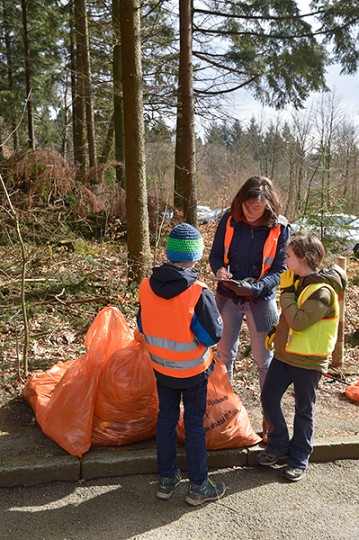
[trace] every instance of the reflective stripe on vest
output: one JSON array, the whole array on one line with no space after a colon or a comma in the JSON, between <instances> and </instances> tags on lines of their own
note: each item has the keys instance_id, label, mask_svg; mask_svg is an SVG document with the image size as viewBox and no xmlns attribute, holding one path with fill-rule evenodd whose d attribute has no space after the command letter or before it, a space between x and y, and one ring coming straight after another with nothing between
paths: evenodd
<instances>
[{"instance_id":1,"label":"reflective stripe on vest","mask_svg":"<svg viewBox=\"0 0 359 540\"><path fill-rule=\"evenodd\" d=\"M330 318L324 318L311 325L303 331L295 331L290 328L285 349L286 352L306 356L327 357L334 349L336 344L339 319L339 306L337 294L330 285L321 283L314 283L309 285L302 291L297 300L298 309L300 309L306 300L320 288L325 287L329 289L331 293L335 315Z\"/></svg>"},{"instance_id":2,"label":"reflective stripe on vest","mask_svg":"<svg viewBox=\"0 0 359 540\"><path fill-rule=\"evenodd\" d=\"M156 337L152 336L146 334L146 340L148 344L158 347L175 351L183 352L188 351L192 351L197 349L197 341L193 340L192 342L186 343L180 343L175 341L160 337Z\"/></svg>"},{"instance_id":3,"label":"reflective stripe on vest","mask_svg":"<svg viewBox=\"0 0 359 540\"><path fill-rule=\"evenodd\" d=\"M168 368L172 370L186 370L196 368L203 365L203 361L211 358L210 350L207 349L204 355L201 356L192 360L188 360L185 362L172 361L167 359L161 358L157 356L151 354L151 358L154 363L163 368ZM186 377L189 375L183 375ZM204 371L202 369L200 372Z\"/></svg>"},{"instance_id":4,"label":"reflective stripe on vest","mask_svg":"<svg viewBox=\"0 0 359 540\"><path fill-rule=\"evenodd\" d=\"M190 327L196 305L203 289L207 287L204 283L197 281L190 287L177 296L170 299L164 299L154 294L147 278L140 284L140 296L142 327L150 354L153 369L169 376L181 378L190 377L202 373L212 362L212 349L206 347L197 341L193 332Z\"/></svg>"},{"instance_id":5,"label":"reflective stripe on vest","mask_svg":"<svg viewBox=\"0 0 359 540\"><path fill-rule=\"evenodd\" d=\"M268 236L265 242L263 249L263 256L262 267L260 275L258 280L270 269L273 263L276 253L278 241L281 231L281 224L279 223L271 228ZM226 230L224 240L224 265L227 266L229 262L229 255L230 245L232 241L234 233L234 227L230 224L232 216L230 215L228 218L226 225Z\"/></svg>"}]
</instances>

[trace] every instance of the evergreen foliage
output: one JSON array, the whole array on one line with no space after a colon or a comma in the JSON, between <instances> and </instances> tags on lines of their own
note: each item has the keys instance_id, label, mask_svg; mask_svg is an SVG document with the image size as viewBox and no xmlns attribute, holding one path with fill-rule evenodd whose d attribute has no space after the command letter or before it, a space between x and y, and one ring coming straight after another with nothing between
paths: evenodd
<instances>
[{"instance_id":1,"label":"evergreen foliage","mask_svg":"<svg viewBox=\"0 0 359 540\"><path fill-rule=\"evenodd\" d=\"M312 17L302 16L295 0L238 2L208 0L201 2L194 1L194 73L196 96L195 109L199 123L205 126L205 141L197 141L197 171L198 203L215 207L226 206L242 181L250 174L261 173L273 177L283 192L285 213L292 219L307 212L333 208L355 214L359 213L358 190L356 186L358 151L358 131L335 102L329 107L323 103L301 115L295 115L284 123L279 118L268 126L254 116L247 124L224 113L225 94L234 88L247 87L260 101L281 107L288 101L299 107L310 91L324 87L324 68L332 59L341 62L345 73L354 73L358 67L358 13L355 1L317 0L312 2ZM178 1L146 0L141 7L142 59L147 162L147 188L150 196L157 198L170 207L173 203L174 139L173 130L176 106L178 67ZM39 150L51 149L59 153L71 166L73 162L70 45L72 28L71 0L33 0L26 3L30 46L36 145ZM0 143L5 177L11 187L20 188L13 171L17 157L26 151L27 133L24 47L22 37L22 2L18 0L0 0ZM105 156L99 170L84 175L80 180L86 184L86 178L96 178L97 185L91 196L88 184L86 198L93 200L114 189L114 154L111 127L113 112L113 47L115 43L110 2L87 0L91 60L92 86L98 155ZM108 204L107 195L101 204L88 204L88 214L100 206L107 220L112 212L103 210L117 205ZM54 186L47 185L40 198L55 193L58 180L54 179ZM78 192L65 196L78 201ZM119 189L114 200L123 195ZM33 191L42 182L34 182Z\"/></svg>"}]
</instances>

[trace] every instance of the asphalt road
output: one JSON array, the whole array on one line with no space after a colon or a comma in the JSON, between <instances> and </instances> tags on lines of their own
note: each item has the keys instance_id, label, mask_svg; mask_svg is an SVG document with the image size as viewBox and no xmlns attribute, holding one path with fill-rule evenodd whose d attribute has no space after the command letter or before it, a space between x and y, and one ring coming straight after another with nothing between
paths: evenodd
<instances>
[{"instance_id":1,"label":"asphalt road","mask_svg":"<svg viewBox=\"0 0 359 540\"><path fill-rule=\"evenodd\" d=\"M170 501L160 501L155 497L156 475L141 475L97 480L81 484L55 483L32 487L0 488L0 538L23 540L90 540L154 539L185 540L190 539L213 540L217 539L264 540L352 540L359 537L359 461L343 460L332 463L311 464L303 480L297 483L288 483L281 479L279 467L271 469L257 467L229 469L211 472L212 477L224 480L227 486L227 493L220 501L195 508L188 506L184 501L187 485L183 480Z\"/></svg>"}]
</instances>

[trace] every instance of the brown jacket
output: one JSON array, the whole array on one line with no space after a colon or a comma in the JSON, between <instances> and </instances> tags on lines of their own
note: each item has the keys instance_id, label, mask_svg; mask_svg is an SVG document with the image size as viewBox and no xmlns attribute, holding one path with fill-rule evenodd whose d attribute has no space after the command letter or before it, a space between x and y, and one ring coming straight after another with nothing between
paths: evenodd
<instances>
[{"instance_id":1,"label":"brown jacket","mask_svg":"<svg viewBox=\"0 0 359 540\"><path fill-rule=\"evenodd\" d=\"M303 304L301 309L298 309L296 300L303 289L311 283L326 283L332 286L337 294L343 294L347 283L347 278L345 272L338 265L333 265L332 267L326 268L300 279L296 292L282 292L280 299L281 314L276 330L274 343L275 355L277 359L293 366L300 367L307 369L314 369L325 373L328 369L330 356L323 358L305 356L289 353L285 351L289 329L290 328L297 331L302 331L319 320L325 317L330 317L334 315L334 310L330 292L328 288L322 288L317 291L307 300Z\"/></svg>"}]
</instances>

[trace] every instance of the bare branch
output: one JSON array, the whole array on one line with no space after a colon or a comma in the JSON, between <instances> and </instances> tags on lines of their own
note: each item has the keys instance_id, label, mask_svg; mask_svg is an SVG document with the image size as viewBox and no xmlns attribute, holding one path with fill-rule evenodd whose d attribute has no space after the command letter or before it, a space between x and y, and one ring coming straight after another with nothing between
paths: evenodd
<instances>
[{"instance_id":1,"label":"bare branch","mask_svg":"<svg viewBox=\"0 0 359 540\"><path fill-rule=\"evenodd\" d=\"M29 332L27 314L25 294L25 286L26 262L26 255L25 248L21 233L19 220L18 215L11 201L10 197L3 179L0 173L0 182L2 186L7 201L11 212L12 218L14 220L15 224L16 231L20 245L21 253L22 268L21 279L21 303L23 319L24 329L23 359L23 369L26 377L28 373L28 358L29 336Z\"/></svg>"}]
</instances>

